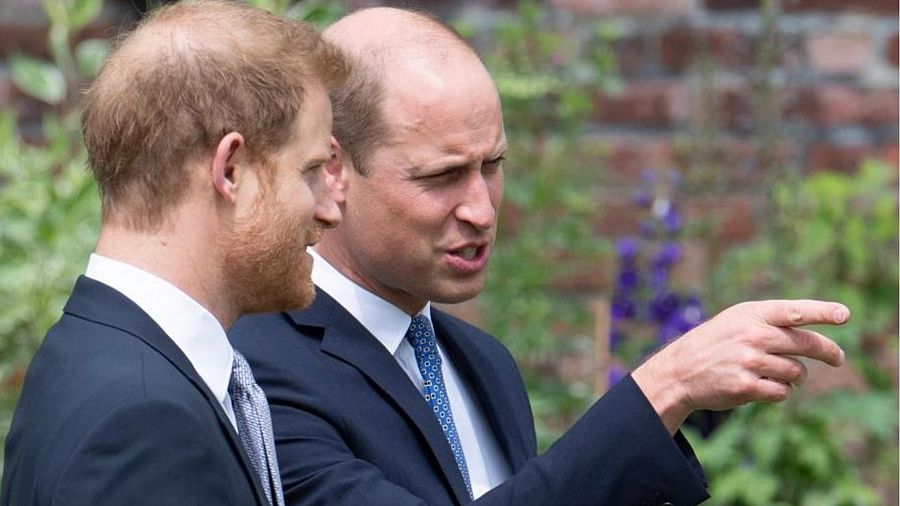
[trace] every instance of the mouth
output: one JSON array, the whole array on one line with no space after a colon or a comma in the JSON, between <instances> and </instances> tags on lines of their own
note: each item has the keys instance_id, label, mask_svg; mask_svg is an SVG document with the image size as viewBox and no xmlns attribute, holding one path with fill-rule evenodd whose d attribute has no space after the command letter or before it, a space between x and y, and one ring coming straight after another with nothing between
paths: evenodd
<instances>
[{"instance_id":1,"label":"mouth","mask_svg":"<svg viewBox=\"0 0 900 506\"><path fill-rule=\"evenodd\" d=\"M447 250L446 255L448 263L454 270L466 274L478 273L486 267L489 257L490 248L488 243L480 245L468 245L455 249Z\"/></svg>"}]
</instances>

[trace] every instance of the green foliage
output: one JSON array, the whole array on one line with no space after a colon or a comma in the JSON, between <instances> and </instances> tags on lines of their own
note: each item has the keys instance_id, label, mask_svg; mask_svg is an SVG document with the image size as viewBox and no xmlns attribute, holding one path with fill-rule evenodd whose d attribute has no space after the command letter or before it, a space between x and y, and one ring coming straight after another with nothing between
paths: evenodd
<instances>
[{"instance_id":1,"label":"green foliage","mask_svg":"<svg viewBox=\"0 0 900 506\"><path fill-rule=\"evenodd\" d=\"M865 385L861 391L837 391L821 396L804 395L802 388L795 399L781 405L748 406L735 411L708 441L697 441L696 448L710 477L714 505L873 505L881 502L868 483L896 483L898 402L890 375L880 363L896 362L897 342L898 271L897 254L898 209L894 170L883 163L868 161L853 175L822 172L801 181L787 181L774 187L772 212L781 225L777 232L726 255L715 274L724 305L749 298L780 297L830 299L848 304L854 317L842 327L819 329L841 344L853 369L859 372Z\"/></svg>"},{"instance_id":2,"label":"green foliage","mask_svg":"<svg viewBox=\"0 0 900 506\"><path fill-rule=\"evenodd\" d=\"M11 110L0 111L0 224L0 304L4 309L0 314L0 432L6 434L25 368L45 332L58 318L76 277L81 272L96 239L99 226L99 207L95 184L85 167L86 153L80 136L79 111L72 92L81 81L92 76L107 51L106 41L85 41L72 52L70 37L100 14L100 0L44 0L43 6L51 24L49 34L54 61L48 62L21 55L14 56L10 62L13 81L23 92L50 105L42 125L43 140L36 145L25 141L19 134L16 114Z\"/></svg>"},{"instance_id":3,"label":"green foliage","mask_svg":"<svg viewBox=\"0 0 900 506\"><path fill-rule=\"evenodd\" d=\"M247 0L249 4L266 10L293 20L301 20L311 23L320 28L324 28L338 19L344 12L342 3L335 0L308 0L304 1L288 0Z\"/></svg>"}]
</instances>

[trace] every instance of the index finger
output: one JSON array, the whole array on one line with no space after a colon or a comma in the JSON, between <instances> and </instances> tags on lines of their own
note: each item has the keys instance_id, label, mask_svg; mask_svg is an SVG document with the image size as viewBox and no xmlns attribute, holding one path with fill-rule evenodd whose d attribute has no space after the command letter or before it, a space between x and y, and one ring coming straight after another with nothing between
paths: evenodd
<instances>
[{"instance_id":1,"label":"index finger","mask_svg":"<svg viewBox=\"0 0 900 506\"><path fill-rule=\"evenodd\" d=\"M814 324L843 324L849 319L850 313L847 307L839 303L814 300L774 300L762 302L763 306L762 317L767 324L780 327L791 327Z\"/></svg>"}]
</instances>

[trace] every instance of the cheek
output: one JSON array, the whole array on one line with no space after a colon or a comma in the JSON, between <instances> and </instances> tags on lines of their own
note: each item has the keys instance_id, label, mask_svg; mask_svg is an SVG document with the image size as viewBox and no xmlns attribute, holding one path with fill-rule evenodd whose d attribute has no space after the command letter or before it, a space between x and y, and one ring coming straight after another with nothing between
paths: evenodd
<instances>
[{"instance_id":1,"label":"cheek","mask_svg":"<svg viewBox=\"0 0 900 506\"><path fill-rule=\"evenodd\" d=\"M495 209L498 209L501 203L503 195L504 182L503 173L501 172L495 177L488 181L488 188L490 199Z\"/></svg>"}]
</instances>

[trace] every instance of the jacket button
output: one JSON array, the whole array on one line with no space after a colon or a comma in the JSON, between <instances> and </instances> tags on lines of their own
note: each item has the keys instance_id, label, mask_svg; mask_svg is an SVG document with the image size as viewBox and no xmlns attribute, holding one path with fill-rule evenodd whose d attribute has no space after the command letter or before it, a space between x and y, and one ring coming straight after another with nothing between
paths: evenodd
<instances>
[{"instance_id":1,"label":"jacket button","mask_svg":"<svg viewBox=\"0 0 900 506\"><path fill-rule=\"evenodd\" d=\"M673 503L667 501L663 503L659 506L674 506Z\"/></svg>"}]
</instances>

